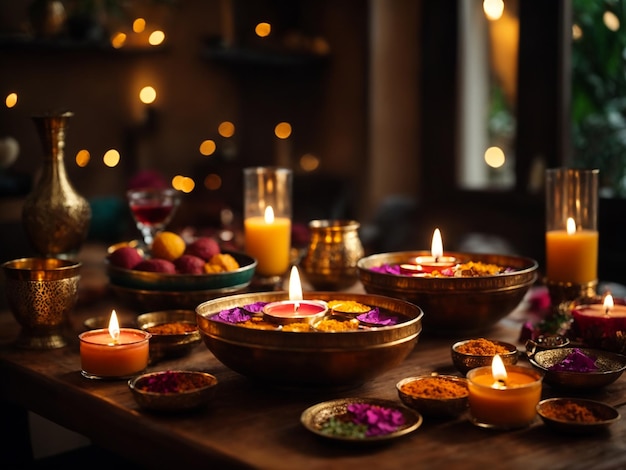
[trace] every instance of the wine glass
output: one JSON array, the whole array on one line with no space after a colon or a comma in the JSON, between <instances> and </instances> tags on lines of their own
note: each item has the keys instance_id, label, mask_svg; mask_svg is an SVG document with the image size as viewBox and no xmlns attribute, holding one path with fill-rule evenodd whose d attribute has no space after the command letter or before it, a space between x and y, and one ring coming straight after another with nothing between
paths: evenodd
<instances>
[{"instance_id":1,"label":"wine glass","mask_svg":"<svg viewBox=\"0 0 626 470\"><path fill-rule=\"evenodd\" d=\"M135 189L127 191L128 204L138 229L142 235L144 243L147 247L150 247L156 234L164 229L173 217L181 201L180 193L173 189L150 188L148 189Z\"/></svg>"}]
</instances>

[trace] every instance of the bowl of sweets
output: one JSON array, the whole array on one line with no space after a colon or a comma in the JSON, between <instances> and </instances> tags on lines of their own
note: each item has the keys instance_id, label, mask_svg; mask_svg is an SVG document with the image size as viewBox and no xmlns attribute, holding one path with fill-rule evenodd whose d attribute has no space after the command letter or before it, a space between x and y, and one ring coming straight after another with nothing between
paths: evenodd
<instances>
[{"instance_id":1,"label":"bowl of sweets","mask_svg":"<svg viewBox=\"0 0 626 470\"><path fill-rule=\"evenodd\" d=\"M401 363L415 347L422 330L421 321L424 313L418 306L401 300L376 295L326 292L304 292L302 306L285 316L275 316L274 312L289 302L289 294L285 292L265 292L233 295L204 302L196 308L198 328L205 344L218 360L231 369L254 380L277 386L320 388L341 388L359 385ZM306 307L313 313L306 318Z\"/></svg>"},{"instance_id":2,"label":"bowl of sweets","mask_svg":"<svg viewBox=\"0 0 626 470\"><path fill-rule=\"evenodd\" d=\"M491 366L494 356L498 353L505 365L513 365L518 362L519 354L517 347L512 344L496 340L492 340L484 338L475 338L456 342L451 348L451 356L453 364L461 373L465 374L470 370L474 368L486 366Z\"/></svg>"},{"instance_id":3,"label":"bowl of sweets","mask_svg":"<svg viewBox=\"0 0 626 470\"><path fill-rule=\"evenodd\" d=\"M135 400L140 407L150 410L168 412L189 410L208 404L213 397L218 380L215 376L201 371L181 370L169 370L142 374L128 380L128 386Z\"/></svg>"},{"instance_id":4,"label":"bowl of sweets","mask_svg":"<svg viewBox=\"0 0 626 470\"><path fill-rule=\"evenodd\" d=\"M610 405L598 401L581 398L567 398L553 398L545 399L539 402L536 408L538 414L545 425L560 433L566 433L579 435L596 433L604 430L621 418L617 409Z\"/></svg>"},{"instance_id":5,"label":"bowl of sweets","mask_svg":"<svg viewBox=\"0 0 626 470\"><path fill-rule=\"evenodd\" d=\"M109 247L107 257L107 273L111 290L123 301L133 307L144 311L166 309L194 309L200 302L225 295L244 291L251 282L257 264L255 259L244 253L222 250L218 242L212 237L199 237L188 243L178 234L171 232L160 232L155 238L151 248L144 248L139 241L122 242Z\"/></svg>"},{"instance_id":6,"label":"bowl of sweets","mask_svg":"<svg viewBox=\"0 0 626 470\"><path fill-rule=\"evenodd\" d=\"M174 357L186 355L196 346L201 342L200 334L197 327L195 310L165 310L142 314L137 317L136 322L139 328L150 333L151 337L149 342L150 358L151 362L167 357Z\"/></svg>"},{"instance_id":7,"label":"bowl of sweets","mask_svg":"<svg viewBox=\"0 0 626 470\"><path fill-rule=\"evenodd\" d=\"M451 375L442 375L432 374L405 378L397 383L396 387L400 400L407 406L416 410L425 416L440 418L456 417L467 411L469 393L467 379Z\"/></svg>"},{"instance_id":8,"label":"bowl of sweets","mask_svg":"<svg viewBox=\"0 0 626 470\"><path fill-rule=\"evenodd\" d=\"M420 260L433 258L427 251L408 251L376 254L361 258L357 264L360 279L366 292L408 301L420 306L425 312L424 325L425 331L448 335L475 333L484 331L512 312L520 303L537 278L538 263L531 258L509 255L446 252L441 258L429 263Z\"/></svg>"},{"instance_id":9,"label":"bowl of sweets","mask_svg":"<svg viewBox=\"0 0 626 470\"><path fill-rule=\"evenodd\" d=\"M539 351L529 357L530 364L543 373L544 377L543 381L553 387L573 389L592 389L604 387L616 381L626 369L626 356L612 352L598 349L571 347L566 347Z\"/></svg>"}]
</instances>

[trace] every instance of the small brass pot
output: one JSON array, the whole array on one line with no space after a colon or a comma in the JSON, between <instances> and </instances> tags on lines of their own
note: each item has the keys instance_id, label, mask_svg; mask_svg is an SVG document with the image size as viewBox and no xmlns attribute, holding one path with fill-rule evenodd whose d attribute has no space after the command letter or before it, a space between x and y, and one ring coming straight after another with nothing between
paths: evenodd
<instances>
[{"instance_id":1,"label":"small brass pot","mask_svg":"<svg viewBox=\"0 0 626 470\"><path fill-rule=\"evenodd\" d=\"M307 281L317 290L339 290L348 288L355 284L358 279L357 262L365 254L358 232L361 223L353 220L314 220L309 223L311 238L307 252L300 264Z\"/></svg>"},{"instance_id":2,"label":"small brass pot","mask_svg":"<svg viewBox=\"0 0 626 470\"><path fill-rule=\"evenodd\" d=\"M5 289L9 306L15 318L22 328L16 342L16 346L31 349L52 349L66 346L67 342L62 332L68 321L68 316L75 306L78 296L81 262L52 258L22 258L6 262L1 265L5 278Z\"/></svg>"}]
</instances>

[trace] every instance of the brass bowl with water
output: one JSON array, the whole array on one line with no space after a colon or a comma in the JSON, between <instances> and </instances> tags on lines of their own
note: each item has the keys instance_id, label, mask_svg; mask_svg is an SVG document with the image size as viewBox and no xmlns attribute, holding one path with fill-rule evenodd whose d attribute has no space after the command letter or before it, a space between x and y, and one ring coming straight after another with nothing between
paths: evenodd
<instances>
[{"instance_id":1,"label":"brass bowl with water","mask_svg":"<svg viewBox=\"0 0 626 470\"><path fill-rule=\"evenodd\" d=\"M272 302L288 300L288 292L267 292L234 295L208 301L199 305L196 309L198 327L205 344L218 360L233 370L252 379L276 386L298 387L341 388L356 386L389 370L401 363L415 347L422 330L421 324L423 313L420 308L408 302L381 296L362 294L345 294L326 292L304 292L304 299L325 301L336 300L355 301L378 309L399 318L398 323L390 326L364 327L350 331L324 332L317 331L303 332L283 331L279 328L267 330L246 327L219 321L212 318L221 311L241 307L258 302Z\"/></svg>"}]
</instances>

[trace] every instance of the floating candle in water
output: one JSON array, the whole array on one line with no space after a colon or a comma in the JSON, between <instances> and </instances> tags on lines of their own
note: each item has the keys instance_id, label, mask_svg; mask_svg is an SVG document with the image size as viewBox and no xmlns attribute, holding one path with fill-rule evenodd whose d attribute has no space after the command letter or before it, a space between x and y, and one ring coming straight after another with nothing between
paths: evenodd
<instances>
[{"instance_id":1,"label":"floating candle in water","mask_svg":"<svg viewBox=\"0 0 626 470\"><path fill-rule=\"evenodd\" d=\"M481 367L470 370L467 374L469 393L469 405L473 424L483 427L506 429L511 429L528 426L533 421L536 415L535 408L541 397L542 376L537 372L527 367L515 366L505 367L500 356L495 354L491 367Z\"/></svg>"},{"instance_id":2,"label":"floating candle in water","mask_svg":"<svg viewBox=\"0 0 626 470\"><path fill-rule=\"evenodd\" d=\"M84 332L79 335L80 343L80 350L82 375L88 378L127 378L143 371L147 367L149 358L149 340L151 334L142 330L127 328L120 328L115 310L113 310L111 316L108 329L97 329Z\"/></svg>"},{"instance_id":3,"label":"floating candle in water","mask_svg":"<svg viewBox=\"0 0 626 470\"><path fill-rule=\"evenodd\" d=\"M433 234L431 245L431 256L420 256L416 257L414 263L402 264L400 266L400 270L402 274L419 276L431 273L434 271L440 271L447 268L453 267L457 262L456 258L451 256L444 256L442 239L440 231L437 227Z\"/></svg>"},{"instance_id":4,"label":"floating candle in water","mask_svg":"<svg viewBox=\"0 0 626 470\"><path fill-rule=\"evenodd\" d=\"M303 300L303 294L298 270L294 265L290 272L289 291L289 300L273 302L266 305L263 310L264 316L267 320L284 324L303 321L311 323L322 318L326 313L328 309L326 302L319 300Z\"/></svg>"}]
</instances>

